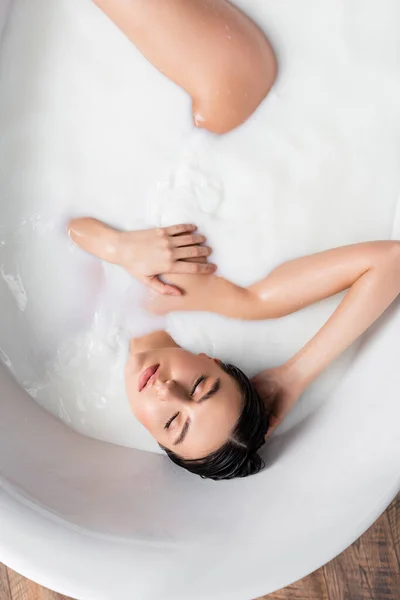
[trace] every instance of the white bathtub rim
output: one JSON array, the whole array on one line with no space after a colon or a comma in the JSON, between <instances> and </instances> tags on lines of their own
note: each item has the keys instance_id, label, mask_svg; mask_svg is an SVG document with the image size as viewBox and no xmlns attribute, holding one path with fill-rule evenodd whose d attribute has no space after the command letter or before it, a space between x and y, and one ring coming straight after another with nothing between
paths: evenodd
<instances>
[{"instance_id":1,"label":"white bathtub rim","mask_svg":"<svg viewBox=\"0 0 400 600\"><path fill-rule=\"evenodd\" d=\"M204 561L204 545L199 549L202 571L197 569L185 552L162 552L163 545L140 544L141 553L135 552L137 544L132 543L132 554L128 549L128 542L92 535L90 531L80 530L53 514L24 499L17 499L14 491L10 494L0 483L0 560L22 574L45 586L80 600L130 600L132 596L132 579L136 585L135 591L141 600L163 597L161 584L173 576L190 575L195 579L200 579L205 567L213 567L213 549ZM393 455L383 479L370 498L363 498L357 509L352 508L345 529L341 528L333 537L328 535L330 525L321 532L312 529L308 540L302 540L303 552L289 548L284 570L275 571L273 567L264 569L262 558L257 562L255 574L252 564L253 575L244 581L236 581L235 585L221 577L211 581L212 573L206 575L191 592L191 600L201 600L205 597L217 600L242 600L271 592L286 586L315 570L335 557L359 537L387 507L400 489L398 462L400 451L397 419L399 408L397 396L393 394L387 397L394 415L390 422ZM362 369L369 367L370 374L377 356L383 357L379 349L396 349L398 342L398 303L370 333L365 342L373 336L374 344L366 343L358 357L362 362ZM390 352L390 361L378 361L378 367L391 371L396 368L398 353ZM232 548L233 552L227 565L229 569L240 563L236 558L242 548L239 543ZM355 380L358 370L352 370L342 382L343 388L354 389L348 379ZM321 409L320 413L337 413L338 405L328 401ZM187 582L186 588L173 595L178 600L187 598ZM387 439L387 433L382 426L378 433L381 440ZM153 580L158 564L160 568L160 583ZM336 390L342 404L346 404L346 398L342 391ZM59 555L54 551L54 547L61 547ZM257 536L257 529L252 529L251 535ZM116 595L118 585L122 586Z\"/></svg>"},{"instance_id":2,"label":"white bathtub rim","mask_svg":"<svg viewBox=\"0 0 400 600\"><path fill-rule=\"evenodd\" d=\"M55 518L50 513L38 512L36 507L24 503L19 503L17 518L11 517L1 525L0 546L0 559L5 565L42 586L78 600L112 600L115 596L115 584L119 581L109 577L110 583L109 589L95 589L90 585L93 580L91 569L85 568L85 575L78 580L70 581L65 572L66 553L62 558L62 563L58 571L49 568L49 561L54 555L51 542L56 530L63 539L68 534L70 548L68 555L72 556L73 567L76 568L76 553L80 554L85 565L93 559L93 552L103 543L107 543L107 552L111 543L110 539L102 540L69 524L69 532L60 518ZM318 547L312 555L305 553L299 557L298 563L291 571L290 580L268 582L268 576L261 574L258 581L248 582L246 590L247 597L256 597L271 593L299 580L323 566L340 554L360 537L382 514L400 491L400 476L382 493L380 502L348 530L345 539L333 546L328 546L323 553ZM22 531L33 539L37 538L34 531L35 527L45 528L47 536L46 552L37 553L33 562L30 553L25 551L16 532ZM0 492L0 514L4 515L15 506L17 501L2 488ZM98 557L92 563L98 572L110 572L112 563L106 559L105 564L99 568ZM245 600L240 590L237 596L227 584L226 600ZM200 589L200 596L195 596L196 590L191 590L191 600L201 600L205 597ZM224 600L219 593L214 600ZM120 600L129 599L124 595L119 595ZM135 593L130 589L129 594ZM87 556L83 560L84 552Z\"/></svg>"}]
</instances>

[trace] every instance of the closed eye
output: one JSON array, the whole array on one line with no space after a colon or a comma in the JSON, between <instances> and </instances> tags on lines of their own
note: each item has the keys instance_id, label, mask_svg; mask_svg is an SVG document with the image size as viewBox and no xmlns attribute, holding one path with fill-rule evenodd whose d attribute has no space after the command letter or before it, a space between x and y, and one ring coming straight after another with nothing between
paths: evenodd
<instances>
[{"instance_id":1,"label":"closed eye","mask_svg":"<svg viewBox=\"0 0 400 600\"><path fill-rule=\"evenodd\" d=\"M219 391L221 384L220 379L217 379L210 390L203 396L201 397L200 402L207 400L217 393Z\"/></svg>"},{"instance_id":2,"label":"closed eye","mask_svg":"<svg viewBox=\"0 0 400 600\"><path fill-rule=\"evenodd\" d=\"M174 443L174 446L181 444L184 440L190 428L191 420L188 418L185 423L180 434ZM200 400L201 403L207 400L217 393L221 386L220 378L219 380L218 378L212 387Z\"/></svg>"},{"instance_id":3,"label":"closed eye","mask_svg":"<svg viewBox=\"0 0 400 600\"><path fill-rule=\"evenodd\" d=\"M207 400L208 399L214 395L220 388L220 381L218 378L212 387L200 400L201 401ZM207 379L207 376L203 375L198 378L193 386L191 391L190 394L191 398L193 396L197 388L201 383Z\"/></svg>"},{"instance_id":4,"label":"closed eye","mask_svg":"<svg viewBox=\"0 0 400 600\"><path fill-rule=\"evenodd\" d=\"M193 396L197 388L197 387L207 378L203 375L196 380L191 390L190 395L191 396Z\"/></svg>"},{"instance_id":5,"label":"closed eye","mask_svg":"<svg viewBox=\"0 0 400 600\"><path fill-rule=\"evenodd\" d=\"M167 421L164 427L164 429L168 429L174 420L178 417L179 413L180 412L177 412Z\"/></svg>"}]
</instances>

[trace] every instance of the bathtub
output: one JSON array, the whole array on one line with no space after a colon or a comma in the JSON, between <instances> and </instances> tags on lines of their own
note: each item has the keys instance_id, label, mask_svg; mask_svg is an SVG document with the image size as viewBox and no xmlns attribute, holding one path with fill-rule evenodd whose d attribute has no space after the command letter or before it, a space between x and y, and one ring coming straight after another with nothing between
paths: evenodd
<instances>
[{"instance_id":1,"label":"bathtub","mask_svg":"<svg viewBox=\"0 0 400 600\"><path fill-rule=\"evenodd\" d=\"M153 600L157 598L181 600L244 600L273 592L312 572L340 553L366 530L385 509L400 489L400 371L399 367L400 307L398 301L363 340L350 370L324 404L295 427L272 438L265 458L268 466L261 474L244 480L218 483L200 480L176 469L160 455L106 444L77 434L35 404L25 391L19 387L5 367L0 365L0 561L40 584L80 600ZM0 32L6 20L8 2L0 0Z\"/></svg>"}]
</instances>

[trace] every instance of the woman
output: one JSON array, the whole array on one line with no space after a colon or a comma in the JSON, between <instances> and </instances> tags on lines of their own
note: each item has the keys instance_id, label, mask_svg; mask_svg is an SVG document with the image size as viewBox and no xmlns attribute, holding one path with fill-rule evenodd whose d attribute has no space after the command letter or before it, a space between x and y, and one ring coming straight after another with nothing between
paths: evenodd
<instances>
[{"instance_id":1,"label":"woman","mask_svg":"<svg viewBox=\"0 0 400 600\"><path fill-rule=\"evenodd\" d=\"M258 452L266 438L287 414L300 396L322 371L372 325L400 293L400 241L388 241L363 243L330 250L284 263L259 282L244 289L214 274L215 266L204 263L212 250L199 245L206 239L194 233L195 226L179 225L171 228L134 232L120 232L94 219L86 218L71 221L69 236L83 249L109 262L119 265L161 293L152 298L149 308L158 314L173 311L210 311L233 318L254 320L279 318L345 290L349 290L327 322L307 344L284 365L261 373L251 381L236 367L204 355L195 355L181 348L164 332L157 332L131 342L130 354L125 373L127 394L134 414L160 444L175 463L194 473L214 479L227 479L255 474L264 466ZM157 279L157 275L167 276L168 284Z\"/></svg>"}]
</instances>

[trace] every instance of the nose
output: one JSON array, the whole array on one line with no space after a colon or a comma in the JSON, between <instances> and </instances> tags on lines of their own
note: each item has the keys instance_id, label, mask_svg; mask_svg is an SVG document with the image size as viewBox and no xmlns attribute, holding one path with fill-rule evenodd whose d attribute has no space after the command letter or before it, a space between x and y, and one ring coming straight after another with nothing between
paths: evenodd
<instances>
[{"instance_id":1,"label":"nose","mask_svg":"<svg viewBox=\"0 0 400 600\"><path fill-rule=\"evenodd\" d=\"M182 400L187 399L184 390L173 380L162 381L158 379L154 385L158 397L161 401Z\"/></svg>"}]
</instances>

